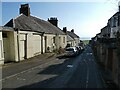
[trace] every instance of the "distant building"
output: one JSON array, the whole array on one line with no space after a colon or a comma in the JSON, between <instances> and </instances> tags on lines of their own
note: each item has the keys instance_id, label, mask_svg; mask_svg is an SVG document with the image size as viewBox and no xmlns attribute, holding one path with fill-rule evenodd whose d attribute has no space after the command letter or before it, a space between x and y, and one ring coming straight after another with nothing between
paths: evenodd
<instances>
[{"instance_id":1,"label":"distant building","mask_svg":"<svg viewBox=\"0 0 120 90\"><path fill-rule=\"evenodd\" d=\"M67 34L67 46L78 46L80 43L80 37L79 36L75 34L73 28L71 31L67 31L67 27L63 27L63 32Z\"/></svg>"}]
</instances>

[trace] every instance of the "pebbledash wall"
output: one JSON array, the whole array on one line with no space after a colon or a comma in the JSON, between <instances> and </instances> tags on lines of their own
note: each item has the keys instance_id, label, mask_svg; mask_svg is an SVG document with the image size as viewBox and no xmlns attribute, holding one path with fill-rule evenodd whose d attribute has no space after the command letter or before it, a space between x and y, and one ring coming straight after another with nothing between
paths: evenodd
<instances>
[{"instance_id":1,"label":"pebbledash wall","mask_svg":"<svg viewBox=\"0 0 120 90\"><path fill-rule=\"evenodd\" d=\"M4 55L3 50L3 45L2 34L2 30L0 30L0 64L4 64L4 56L3 53Z\"/></svg>"}]
</instances>

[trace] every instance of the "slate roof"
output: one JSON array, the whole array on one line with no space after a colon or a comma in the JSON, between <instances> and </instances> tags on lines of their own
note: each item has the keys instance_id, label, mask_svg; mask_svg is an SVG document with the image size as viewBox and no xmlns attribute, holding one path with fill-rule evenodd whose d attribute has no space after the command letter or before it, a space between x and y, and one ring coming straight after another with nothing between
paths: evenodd
<instances>
[{"instance_id":1,"label":"slate roof","mask_svg":"<svg viewBox=\"0 0 120 90\"><path fill-rule=\"evenodd\" d=\"M67 30L67 34L73 38L79 38L79 36L72 32L68 31Z\"/></svg>"},{"instance_id":2,"label":"slate roof","mask_svg":"<svg viewBox=\"0 0 120 90\"><path fill-rule=\"evenodd\" d=\"M66 34L62 32L61 29L53 25L49 22L38 18L33 16L26 16L23 14L20 15L14 19L11 19L5 26L16 28L20 29L21 30L31 31L40 32L45 32L47 34L55 34L64 35Z\"/></svg>"},{"instance_id":3,"label":"slate roof","mask_svg":"<svg viewBox=\"0 0 120 90\"><path fill-rule=\"evenodd\" d=\"M14 31L14 29L10 27L8 27L0 26L0 31Z\"/></svg>"},{"instance_id":4,"label":"slate roof","mask_svg":"<svg viewBox=\"0 0 120 90\"><path fill-rule=\"evenodd\" d=\"M73 41L74 40L71 36L67 35L67 41Z\"/></svg>"}]
</instances>

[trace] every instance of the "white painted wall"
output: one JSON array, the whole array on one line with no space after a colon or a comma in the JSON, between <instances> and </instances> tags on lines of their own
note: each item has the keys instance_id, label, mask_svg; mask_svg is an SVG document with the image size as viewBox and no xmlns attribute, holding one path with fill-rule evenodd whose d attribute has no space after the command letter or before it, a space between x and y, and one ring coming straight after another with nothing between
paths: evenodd
<instances>
[{"instance_id":1,"label":"white painted wall","mask_svg":"<svg viewBox=\"0 0 120 90\"><path fill-rule=\"evenodd\" d=\"M35 56L41 54L41 36L39 35L33 35L33 55ZM30 49L30 48L29 47L29 49Z\"/></svg>"},{"instance_id":2,"label":"white painted wall","mask_svg":"<svg viewBox=\"0 0 120 90\"><path fill-rule=\"evenodd\" d=\"M67 44L67 36L65 35L58 35L50 34L46 34L44 35L48 38L46 39L47 41L47 47L45 48L49 47L50 48L50 52L51 52L56 49L59 49L60 47L65 48ZM53 43L53 37L55 37L55 43ZM65 42L63 42L63 40L65 37ZM44 44L44 46L45 46L45 45ZM54 47L54 48L53 49L53 47Z\"/></svg>"},{"instance_id":3,"label":"white painted wall","mask_svg":"<svg viewBox=\"0 0 120 90\"><path fill-rule=\"evenodd\" d=\"M0 30L0 65L4 64L4 56L3 53L4 55L3 50L3 45L2 36L2 32Z\"/></svg>"},{"instance_id":4,"label":"white painted wall","mask_svg":"<svg viewBox=\"0 0 120 90\"><path fill-rule=\"evenodd\" d=\"M78 38L74 38L75 40L75 46L78 46L80 42L80 39Z\"/></svg>"},{"instance_id":5,"label":"white painted wall","mask_svg":"<svg viewBox=\"0 0 120 90\"><path fill-rule=\"evenodd\" d=\"M15 60L15 51L14 38L14 32L10 31L4 31L2 32L7 34L7 35L6 39L5 37L3 37L3 41L4 55L4 62L13 61Z\"/></svg>"},{"instance_id":6,"label":"white painted wall","mask_svg":"<svg viewBox=\"0 0 120 90\"><path fill-rule=\"evenodd\" d=\"M19 37L20 35L19 39L21 43L21 40L24 41L26 40L26 45L27 43L26 48L26 54L27 58L30 58L37 55L41 54L41 36L37 34L39 33L36 34L36 32L31 32L19 31L19 35L20 33ZM25 51L25 47L22 45L24 45L22 41L22 44L20 45L21 49L19 50L23 52L19 52L21 53L21 56L23 56ZM23 58L19 59L22 60L22 59ZM26 37L25 35L26 33Z\"/></svg>"},{"instance_id":7,"label":"white painted wall","mask_svg":"<svg viewBox=\"0 0 120 90\"><path fill-rule=\"evenodd\" d=\"M55 48L54 44L55 45L53 42L53 37L57 36L56 35L50 34L47 34L43 35L47 37L46 38L47 42L46 40L47 44L46 47L47 45L46 49L47 48L49 47L49 51L46 52L52 52L53 50L53 45Z\"/></svg>"},{"instance_id":8,"label":"white painted wall","mask_svg":"<svg viewBox=\"0 0 120 90\"><path fill-rule=\"evenodd\" d=\"M60 39L59 42L58 46L59 44L59 47L65 48L67 44L67 35L59 35ZM64 39L65 39L65 40L64 41Z\"/></svg>"},{"instance_id":9,"label":"white painted wall","mask_svg":"<svg viewBox=\"0 0 120 90\"><path fill-rule=\"evenodd\" d=\"M65 35L58 35L58 38L56 35L52 34L45 34L43 37L43 45L41 48L41 37L39 33L26 31L18 31L20 32L14 31L3 31L7 33L8 37L6 38L4 38L4 47L6 54L5 59L6 63L8 61L16 61L16 62L20 60L20 61L25 59L25 49L26 51L26 58L30 58L37 55L41 54L41 49L43 46L43 53L45 52L45 48L46 48L49 46L50 48L51 53L53 50L53 45L55 50L58 46L58 48L60 47L65 48L67 44L67 36ZM57 38L56 39L55 43L53 43L53 37ZM63 40L65 37L65 42L63 42ZM45 40L45 35L46 37L46 41ZM0 37L0 41L2 40ZM26 41L26 45L25 47L25 43ZM45 45L45 41L46 43L46 47ZM0 35L1 37L1 32Z\"/></svg>"}]
</instances>

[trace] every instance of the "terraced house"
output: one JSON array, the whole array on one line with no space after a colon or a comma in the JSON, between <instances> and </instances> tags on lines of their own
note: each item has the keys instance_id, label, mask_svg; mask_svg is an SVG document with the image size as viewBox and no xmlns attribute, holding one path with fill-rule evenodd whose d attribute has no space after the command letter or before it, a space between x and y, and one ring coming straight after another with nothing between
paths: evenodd
<instances>
[{"instance_id":1,"label":"terraced house","mask_svg":"<svg viewBox=\"0 0 120 90\"><path fill-rule=\"evenodd\" d=\"M93 40L93 44L92 46L97 59L98 59L98 60L104 67L109 73L110 76L111 74L111 78L112 79L108 80L114 83L119 87L120 85L119 86L120 82L119 84L120 76L120 71L119 73L120 64L120 58L119 60L120 55L119 50L120 46L119 42L120 43L119 37L120 39L120 33L119 35L120 31L120 5L119 7L119 11L114 14L108 21L107 26L106 26L102 28L100 33L96 35L97 36L92 39ZM101 37L98 37L99 36Z\"/></svg>"},{"instance_id":2,"label":"terraced house","mask_svg":"<svg viewBox=\"0 0 120 90\"><path fill-rule=\"evenodd\" d=\"M31 16L30 13L30 9L28 4L22 4L20 8L20 15L12 19L2 27L3 33L3 37L4 55L4 62L14 61L17 62L40 54L48 52L53 52L51 51L57 50L60 48L65 48L67 44L67 37L65 33L56 25L58 25L58 21L57 18L53 18L53 17L48 19L48 21L43 20L35 16ZM1 36L0 41L2 40L2 36ZM0 58L1 60L1 55ZM1 31L0 34L1 35Z\"/></svg>"},{"instance_id":3,"label":"terraced house","mask_svg":"<svg viewBox=\"0 0 120 90\"><path fill-rule=\"evenodd\" d=\"M67 46L79 46L80 42L80 37L74 33L74 29L70 30L72 31L67 31L67 27L64 27L63 30L63 32L67 34Z\"/></svg>"}]
</instances>

